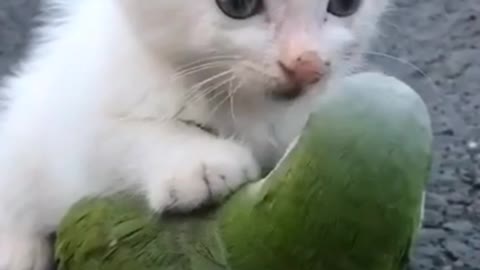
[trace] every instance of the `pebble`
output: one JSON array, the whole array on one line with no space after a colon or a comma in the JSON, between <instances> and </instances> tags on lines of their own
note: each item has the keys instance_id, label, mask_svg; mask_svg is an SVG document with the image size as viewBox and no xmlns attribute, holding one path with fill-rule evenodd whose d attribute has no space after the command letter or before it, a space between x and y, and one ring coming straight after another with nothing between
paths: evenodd
<instances>
[{"instance_id":1,"label":"pebble","mask_svg":"<svg viewBox=\"0 0 480 270\"><path fill-rule=\"evenodd\" d=\"M469 212L475 217L479 218L480 220L480 199L477 199L476 201L471 204L468 208Z\"/></svg>"},{"instance_id":2,"label":"pebble","mask_svg":"<svg viewBox=\"0 0 480 270\"><path fill-rule=\"evenodd\" d=\"M469 232L473 229L473 225L470 221L464 220L458 220L460 221L456 221L445 223L443 226L443 228L447 229L449 231L465 233Z\"/></svg>"},{"instance_id":3,"label":"pebble","mask_svg":"<svg viewBox=\"0 0 480 270\"><path fill-rule=\"evenodd\" d=\"M469 170L464 170L466 169L462 170L461 169L460 176L461 180L467 184L471 184L476 182L475 176L473 172Z\"/></svg>"},{"instance_id":4,"label":"pebble","mask_svg":"<svg viewBox=\"0 0 480 270\"><path fill-rule=\"evenodd\" d=\"M480 235L478 232L477 234L470 236L467 241L468 241L469 245L473 247L473 248L478 250L479 252L479 258L480 256Z\"/></svg>"},{"instance_id":5,"label":"pebble","mask_svg":"<svg viewBox=\"0 0 480 270\"><path fill-rule=\"evenodd\" d=\"M438 211L433 210L429 209L426 209L424 213L425 217L424 218L424 222L423 226L429 228L435 228L441 226L444 220L444 216Z\"/></svg>"},{"instance_id":6,"label":"pebble","mask_svg":"<svg viewBox=\"0 0 480 270\"><path fill-rule=\"evenodd\" d=\"M451 205L451 206L447 208L446 215L447 215L449 219L457 219L462 218L465 212L465 206L461 205Z\"/></svg>"},{"instance_id":7,"label":"pebble","mask_svg":"<svg viewBox=\"0 0 480 270\"><path fill-rule=\"evenodd\" d=\"M466 244L455 239L449 239L445 241L444 245L449 256L456 260L461 259L468 257L470 250L469 246L466 245Z\"/></svg>"},{"instance_id":8,"label":"pebble","mask_svg":"<svg viewBox=\"0 0 480 270\"><path fill-rule=\"evenodd\" d=\"M465 265L464 262L460 261L462 260L459 260L455 261L453 265L456 269L460 267L463 267Z\"/></svg>"},{"instance_id":9,"label":"pebble","mask_svg":"<svg viewBox=\"0 0 480 270\"><path fill-rule=\"evenodd\" d=\"M425 245L424 245L416 247L415 252L416 255L423 257L433 258L437 256L441 250L437 245L433 244L427 244Z\"/></svg>"},{"instance_id":10,"label":"pebble","mask_svg":"<svg viewBox=\"0 0 480 270\"><path fill-rule=\"evenodd\" d=\"M425 204L426 202L426 208L438 211L443 211L448 206L448 202L445 197L438 194L432 192L428 192L426 195L426 199Z\"/></svg>"},{"instance_id":11,"label":"pebble","mask_svg":"<svg viewBox=\"0 0 480 270\"><path fill-rule=\"evenodd\" d=\"M469 141L467 144L469 150L474 150L478 149L478 145L479 146L477 142L475 141Z\"/></svg>"},{"instance_id":12,"label":"pebble","mask_svg":"<svg viewBox=\"0 0 480 270\"><path fill-rule=\"evenodd\" d=\"M457 204L468 205L472 203L472 199L469 195L468 192L462 191L458 191L454 193L453 193L448 196L448 202L452 204Z\"/></svg>"},{"instance_id":13,"label":"pebble","mask_svg":"<svg viewBox=\"0 0 480 270\"><path fill-rule=\"evenodd\" d=\"M438 243L443 240L448 236L446 231L442 230L443 229L429 228L426 228L422 229L419 235L417 242L418 245L423 245L431 243Z\"/></svg>"},{"instance_id":14,"label":"pebble","mask_svg":"<svg viewBox=\"0 0 480 270\"><path fill-rule=\"evenodd\" d=\"M453 266L449 265L445 265L447 266L444 266L440 269L445 270L453 270Z\"/></svg>"},{"instance_id":15,"label":"pebble","mask_svg":"<svg viewBox=\"0 0 480 270\"><path fill-rule=\"evenodd\" d=\"M433 260L428 258L422 258L415 260L410 263L409 270L434 270L434 268L432 268L433 264Z\"/></svg>"}]
</instances>

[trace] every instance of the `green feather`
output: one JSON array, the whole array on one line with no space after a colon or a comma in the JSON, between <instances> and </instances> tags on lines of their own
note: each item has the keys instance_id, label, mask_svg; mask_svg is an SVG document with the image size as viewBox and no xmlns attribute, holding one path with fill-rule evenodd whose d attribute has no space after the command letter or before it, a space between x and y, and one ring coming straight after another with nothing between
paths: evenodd
<instances>
[{"instance_id":1,"label":"green feather","mask_svg":"<svg viewBox=\"0 0 480 270\"><path fill-rule=\"evenodd\" d=\"M325 94L317 111L313 113L297 142L272 172L263 180L246 186L238 191L218 208L201 210L187 215L166 215L159 217L150 212L143 200L131 195L121 194L106 198L91 198L77 204L65 218L60 227L56 247L56 256L62 270L120 270L124 269L147 270L263 270L267 269L284 270L400 270L405 268L421 221L422 196L430 173L432 136L430 120L425 104L413 90L397 79L376 73L366 73L348 77L339 87Z\"/></svg>"}]
</instances>

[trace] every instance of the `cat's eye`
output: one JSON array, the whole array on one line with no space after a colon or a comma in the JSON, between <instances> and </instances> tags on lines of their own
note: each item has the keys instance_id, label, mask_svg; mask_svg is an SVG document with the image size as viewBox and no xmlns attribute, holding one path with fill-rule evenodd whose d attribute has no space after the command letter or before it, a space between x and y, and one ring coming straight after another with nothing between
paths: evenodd
<instances>
[{"instance_id":1,"label":"cat's eye","mask_svg":"<svg viewBox=\"0 0 480 270\"><path fill-rule=\"evenodd\" d=\"M262 7L262 0L216 0L216 2L221 11L231 18L238 19L246 19L253 16L257 14L261 11Z\"/></svg>"},{"instance_id":2,"label":"cat's eye","mask_svg":"<svg viewBox=\"0 0 480 270\"><path fill-rule=\"evenodd\" d=\"M362 0L330 0L328 4L327 11L333 15L339 17L347 17L352 15L357 12L360 6Z\"/></svg>"}]
</instances>

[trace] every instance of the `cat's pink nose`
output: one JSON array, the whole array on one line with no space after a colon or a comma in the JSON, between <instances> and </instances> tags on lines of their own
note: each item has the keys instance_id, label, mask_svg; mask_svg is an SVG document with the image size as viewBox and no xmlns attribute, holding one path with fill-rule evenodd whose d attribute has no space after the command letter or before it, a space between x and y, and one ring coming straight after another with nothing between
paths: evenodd
<instances>
[{"instance_id":1,"label":"cat's pink nose","mask_svg":"<svg viewBox=\"0 0 480 270\"><path fill-rule=\"evenodd\" d=\"M290 59L284 60L279 61L279 65L284 72L288 78L294 85L301 86L306 86L317 83L319 81L324 77L330 67L330 63L321 59L316 52L311 51L307 51L302 53L294 59Z\"/></svg>"}]
</instances>

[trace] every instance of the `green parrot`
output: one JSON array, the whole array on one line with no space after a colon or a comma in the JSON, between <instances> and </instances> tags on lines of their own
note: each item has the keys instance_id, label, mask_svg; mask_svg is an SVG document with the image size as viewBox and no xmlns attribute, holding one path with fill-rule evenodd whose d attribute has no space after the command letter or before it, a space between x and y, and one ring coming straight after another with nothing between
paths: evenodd
<instances>
[{"instance_id":1,"label":"green parrot","mask_svg":"<svg viewBox=\"0 0 480 270\"><path fill-rule=\"evenodd\" d=\"M151 212L142 198L129 194L118 194L102 198L88 198L75 205L65 217L59 228L54 252L60 270L306 270L401 270L406 268L411 250L422 221L424 190L429 177L432 155L432 134L429 113L422 99L414 90L394 77L372 72L353 75L342 81L338 88L325 93L318 108L310 117L304 129L275 168L263 179L244 186L217 207L206 207L187 214L169 213L159 216Z\"/></svg>"}]
</instances>

